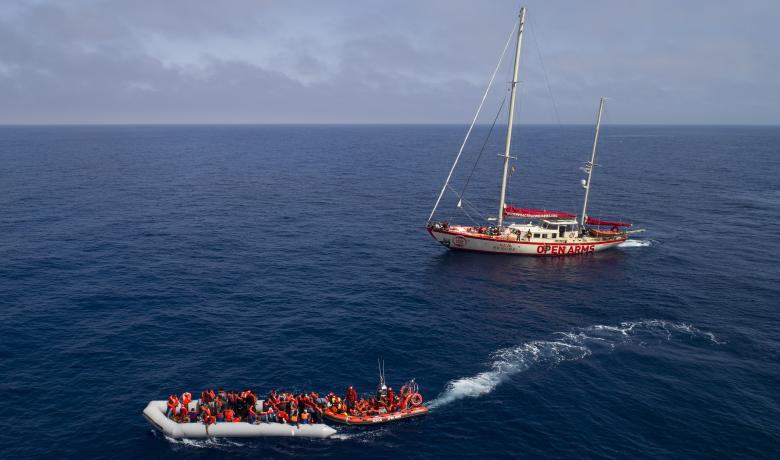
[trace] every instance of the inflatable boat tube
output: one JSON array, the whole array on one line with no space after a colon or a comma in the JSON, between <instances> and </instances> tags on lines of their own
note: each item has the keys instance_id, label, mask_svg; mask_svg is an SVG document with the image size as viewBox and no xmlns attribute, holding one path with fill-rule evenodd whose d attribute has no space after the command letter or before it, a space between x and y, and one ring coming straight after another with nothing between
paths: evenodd
<instances>
[{"instance_id":1,"label":"inflatable boat tube","mask_svg":"<svg viewBox=\"0 0 780 460\"><path fill-rule=\"evenodd\" d=\"M337 414L327 410L323 412L324 418L334 422L349 425L376 425L404 419L422 416L426 415L429 411L427 407L421 406L390 413L375 415L351 416L344 414Z\"/></svg>"},{"instance_id":2,"label":"inflatable boat tube","mask_svg":"<svg viewBox=\"0 0 780 460\"><path fill-rule=\"evenodd\" d=\"M144 417L150 422L153 427L168 436L175 439L188 438L192 439L201 438L215 438L287 437L327 438L336 433L335 429L324 424L303 424L299 426L281 423L264 423L252 424L245 422L218 423L207 426L202 422L190 423L178 423L166 417L167 406L166 401L151 401L143 411ZM188 407L194 410L197 406L197 401L192 401Z\"/></svg>"}]
</instances>

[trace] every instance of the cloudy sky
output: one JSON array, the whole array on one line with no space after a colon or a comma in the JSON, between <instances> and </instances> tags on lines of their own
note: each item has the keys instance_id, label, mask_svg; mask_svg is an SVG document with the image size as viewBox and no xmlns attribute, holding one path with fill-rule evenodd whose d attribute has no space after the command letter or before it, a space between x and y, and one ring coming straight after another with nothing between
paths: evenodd
<instances>
[{"instance_id":1,"label":"cloudy sky","mask_svg":"<svg viewBox=\"0 0 780 460\"><path fill-rule=\"evenodd\" d=\"M521 5L518 0L223 0L4 0L0 5L0 123L468 123ZM521 68L520 121L539 123L592 123L599 95L610 96L608 123L780 124L780 1L599 1L526 1L528 13ZM510 76L502 70L496 90L499 98Z\"/></svg>"}]
</instances>

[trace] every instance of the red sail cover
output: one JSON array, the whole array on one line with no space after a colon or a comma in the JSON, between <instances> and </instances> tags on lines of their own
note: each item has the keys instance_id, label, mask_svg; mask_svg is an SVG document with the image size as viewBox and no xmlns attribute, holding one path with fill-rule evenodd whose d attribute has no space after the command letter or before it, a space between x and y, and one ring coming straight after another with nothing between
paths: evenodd
<instances>
[{"instance_id":1,"label":"red sail cover","mask_svg":"<svg viewBox=\"0 0 780 460\"><path fill-rule=\"evenodd\" d=\"M505 205L504 212L505 216L513 217L532 218L573 218L577 216L572 213L555 211L541 210L522 208L517 208L510 205Z\"/></svg>"},{"instance_id":2,"label":"red sail cover","mask_svg":"<svg viewBox=\"0 0 780 460\"><path fill-rule=\"evenodd\" d=\"M633 225L630 223L618 222L608 221L604 221L588 217L587 216L586 224L591 225L601 226L622 227L630 227Z\"/></svg>"}]
</instances>

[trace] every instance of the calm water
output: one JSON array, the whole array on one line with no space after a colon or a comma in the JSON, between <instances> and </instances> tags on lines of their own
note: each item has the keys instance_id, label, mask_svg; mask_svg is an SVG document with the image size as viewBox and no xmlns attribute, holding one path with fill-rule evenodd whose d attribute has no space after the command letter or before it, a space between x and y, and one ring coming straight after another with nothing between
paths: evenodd
<instances>
[{"instance_id":1,"label":"calm water","mask_svg":"<svg viewBox=\"0 0 780 460\"><path fill-rule=\"evenodd\" d=\"M605 127L594 181L592 215L630 220L649 230L633 245L597 255L546 259L449 253L424 232L425 220L465 128L460 126L130 127L0 127L0 389L5 400L1 433L2 457L190 458L300 456L305 458L558 457L649 458L780 457L780 323L778 319L780 230L780 127ZM140 412L149 400L210 386L342 390L351 383L366 392L376 384L376 357L383 357L393 387L414 376L433 408L428 417L378 429L341 429L337 439L173 442L153 433ZM581 166L589 154L591 127L520 127L516 147L520 162L510 185L512 204L579 211ZM499 147L490 142L466 196L487 216L497 207ZM474 144L454 185L462 184L479 147ZM454 214L451 195L441 217Z\"/></svg>"}]
</instances>

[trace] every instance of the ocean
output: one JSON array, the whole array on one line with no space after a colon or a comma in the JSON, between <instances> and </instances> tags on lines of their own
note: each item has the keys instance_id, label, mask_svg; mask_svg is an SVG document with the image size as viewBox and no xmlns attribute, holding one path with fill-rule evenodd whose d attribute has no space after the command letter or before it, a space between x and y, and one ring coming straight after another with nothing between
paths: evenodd
<instances>
[{"instance_id":1,"label":"ocean","mask_svg":"<svg viewBox=\"0 0 780 460\"><path fill-rule=\"evenodd\" d=\"M775 258L780 252L780 155L779 127L603 126L589 210L594 217L627 220L648 231L620 247L603 253L561 258L533 258L449 252L425 232L426 219L464 133L465 126L8 126L0 128L0 392L5 400L0 437L3 458L507 458L780 458L780 270ZM354 384L361 393L376 388L378 358L383 359L391 387L415 377L432 411L426 417L377 428L346 428L329 440L290 439L175 441L154 432L140 413L149 400L209 387L337 391ZM507 200L516 205L579 212L582 196L580 167L590 156L591 126L517 126L513 154L518 157ZM466 191L470 217L456 209L453 194L447 195L437 217L466 223L496 214L499 185L501 131L491 137ZM479 127L452 185L463 188L488 128Z\"/></svg>"}]
</instances>

